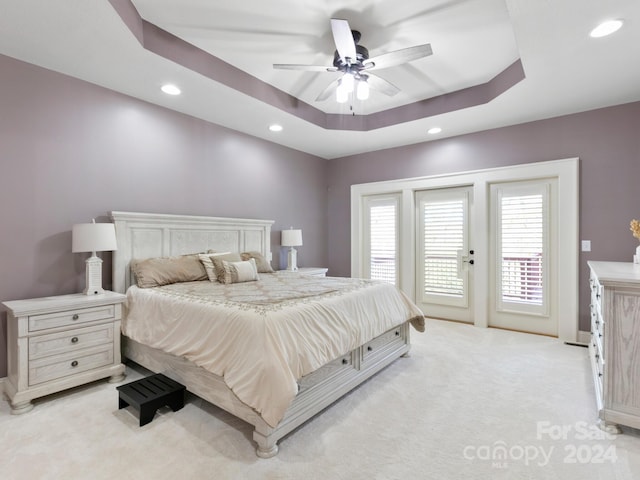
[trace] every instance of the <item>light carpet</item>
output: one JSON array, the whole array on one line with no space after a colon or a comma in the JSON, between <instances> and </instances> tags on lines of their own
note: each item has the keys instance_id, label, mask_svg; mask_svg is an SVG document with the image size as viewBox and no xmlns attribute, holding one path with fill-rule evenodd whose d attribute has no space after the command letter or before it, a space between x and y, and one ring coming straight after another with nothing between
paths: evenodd
<instances>
[{"instance_id":1,"label":"light carpet","mask_svg":"<svg viewBox=\"0 0 640 480\"><path fill-rule=\"evenodd\" d=\"M8 401L0 401L0 478L4 480L35 479L325 479L479 479L584 479L621 480L640 479L640 431L624 428L624 434L609 437L596 427L595 401L586 347L568 346L552 338L431 320L424 335L412 331L412 356L400 359L279 442L280 454L268 460L257 458L250 425L189 394L185 407L177 413L163 407L150 424L139 428L137 412L130 407L118 411L118 394L113 384L102 381L37 400L31 413L11 416ZM142 377L147 372L130 364L125 383Z\"/></svg>"}]
</instances>

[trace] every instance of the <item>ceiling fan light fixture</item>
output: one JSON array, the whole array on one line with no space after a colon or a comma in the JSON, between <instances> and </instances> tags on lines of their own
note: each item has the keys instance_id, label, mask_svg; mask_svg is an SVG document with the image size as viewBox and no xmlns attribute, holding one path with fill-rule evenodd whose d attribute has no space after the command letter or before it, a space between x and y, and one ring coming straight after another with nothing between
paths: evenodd
<instances>
[{"instance_id":1,"label":"ceiling fan light fixture","mask_svg":"<svg viewBox=\"0 0 640 480\"><path fill-rule=\"evenodd\" d=\"M611 34L615 32L621 28L623 23L622 20L614 19L616 20L609 20L601 23L590 32L590 36L594 38L598 38L606 36Z\"/></svg>"},{"instance_id":2,"label":"ceiling fan light fixture","mask_svg":"<svg viewBox=\"0 0 640 480\"><path fill-rule=\"evenodd\" d=\"M360 79L357 84L356 93L357 99L360 100L366 100L369 98L370 90L369 85L365 79Z\"/></svg>"},{"instance_id":3,"label":"ceiling fan light fixture","mask_svg":"<svg viewBox=\"0 0 640 480\"><path fill-rule=\"evenodd\" d=\"M347 73L342 77L341 84L343 88L344 88L347 93L352 93L354 90L354 86L355 80L353 74L349 73Z\"/></svg>"},{"instance_id":4,"label":"ceiling fan light fixture","mask_svg":"<svg viewBox=\"0 0 640 480\"><path fill-rule=\"evenodd\" d=\"M342 83L341 81L336 89L336 101L339 103L343 103L347 102L349 96L349 92L347 92Z\"/></svg>"}]
</instances>

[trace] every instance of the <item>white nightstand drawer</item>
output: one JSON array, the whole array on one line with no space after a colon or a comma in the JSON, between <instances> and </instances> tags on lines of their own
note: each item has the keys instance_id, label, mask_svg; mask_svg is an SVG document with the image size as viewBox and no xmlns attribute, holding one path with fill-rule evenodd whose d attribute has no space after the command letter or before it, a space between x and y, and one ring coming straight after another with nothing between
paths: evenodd
<instances>
[{"instance_id":1,"label":"white nightstand drawer","mask_svg":"<svg viewBox=\"0 0 640 480\"><path fill-rule=\"evenodd\" d=\"M59 355L46 357L29 362L29 385L34 385L97 368L107 365L112 364L114 360L113 356L114 352L113 345L108 344L92 348Z\"/></svg>"},{"instance_id":2,"label":"white nightstand drawer","mask_svg":"<svg viewBox=\"0 0 640 480\"><path fill-rule=\"evenodd\" d=\"M32 360L43 357L53 355L69 352L105 344L113 344L114 334L113 324L103 324L99 325L52 334L36 336L29 338L29 359Z\"/></svg>"},{"instance_id":3,"label":"white nightstand drawer","mask_svg":"<svg viewBox=\"0 0 640 480\"><path fill-rule=\"evenodd\" d=\"M115 305L110 304L101 306L50 313L51 314L31 315L28 322L30 332L38 331L52 328L69 326L105 320L111 320L115 318Z\"/></svg>"}]
</instances>

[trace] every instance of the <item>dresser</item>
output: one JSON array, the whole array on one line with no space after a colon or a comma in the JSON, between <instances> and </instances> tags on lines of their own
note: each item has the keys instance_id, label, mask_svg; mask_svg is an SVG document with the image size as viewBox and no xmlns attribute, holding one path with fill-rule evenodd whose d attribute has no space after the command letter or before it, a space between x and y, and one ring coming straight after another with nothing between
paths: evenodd
<instances>
[{"instance_id":1,"label":"dresser","mask_svg":"<svg viewBox=\"0 0 640 480\"><path fill-rule=\"evenodd\" d=\"M621 262L588 262L590 270L591 307L591 335L589 349L595 389L598 413L602 427L611 432L619 432L618 424L640 428L640 265Z\"/></svg>"},{"instance_id":2,"label":"dresser","mask_svg":"<svg viewBox=\"0 0 640 480\"><path fill-rule=\"evenodd\" d=\"M8 311L7 326L8 375L5 384L5 393L9 398L13 414L25 413L33 408L32 399L107 377L113 382L122 381L125 368L121 362L120 347L120 323L125 295L109 292L97 295L74 294L3 302Z\"/></svg>"}]
</instances>

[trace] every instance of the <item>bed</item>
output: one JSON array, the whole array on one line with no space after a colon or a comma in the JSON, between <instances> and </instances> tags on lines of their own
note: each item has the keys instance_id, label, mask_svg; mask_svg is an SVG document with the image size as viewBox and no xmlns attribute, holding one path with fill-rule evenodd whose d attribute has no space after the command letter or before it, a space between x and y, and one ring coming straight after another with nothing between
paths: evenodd
<instances>
[{"instance_id":1,"label":"bed","mask_svg":"<svg viewBox=\"0 0 640 480\"><path fill-rule=\"evenodd\" d=\"M113 290L127 294L123 324L123 356L156 373L162 373L186 386L189 391L253 425L257 456L267 459L277 454L280 439L398 358L409 353L411 328L424 331L424 319L419 309L401 292L390 285L361 279L327 278L281 272L257 274L257 280L224 285L207 279L142 288L136 285L132 266L141 260L194 255L201 252L254 252L257 258L271 260L270 242L272 221L230 218L117 212L110 212L117 234L118 250L113 253Z\"/></svg>"}]
</instances>

